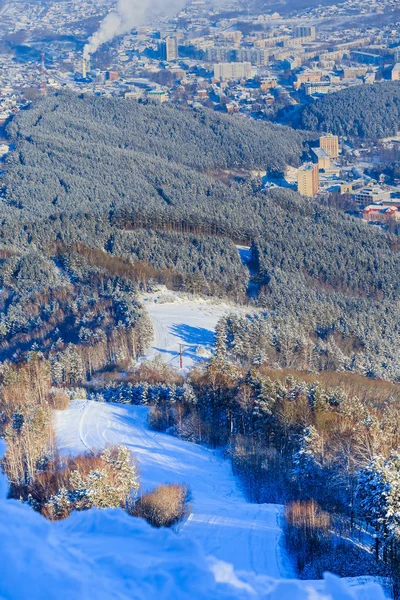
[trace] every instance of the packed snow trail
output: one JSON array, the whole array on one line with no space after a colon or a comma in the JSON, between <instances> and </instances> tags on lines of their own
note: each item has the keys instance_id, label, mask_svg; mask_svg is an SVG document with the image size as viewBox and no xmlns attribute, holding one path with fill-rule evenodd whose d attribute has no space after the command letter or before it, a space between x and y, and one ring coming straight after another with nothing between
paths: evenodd
<instances>
[{"instance_id":1,"label":"packed snow trail","mask_svg":"<svg viewBox=\"0 0 400 600\"><path fill-rule=\"evenodd\" d=\"M289 562L282 549L280 541L281 533L280 521L282 512L282 506L269 504L255 505L247 502L236 481L229 462L219 457L217 453L207 448L161 433L149 430L147 426L147 407L109 404L87 401L73 401L67 411L56 411L55 420L56 439L60 450L63 454L74 454L101 449L108 445L123 444L129 447L139 464L142 490L150 490L163 483L180 483L189 485L192 496L192 513L182 529L185 535L199 542L205 553L230 563L237 569L278 578L293 577Z\"/></svg>"}]
</instances>

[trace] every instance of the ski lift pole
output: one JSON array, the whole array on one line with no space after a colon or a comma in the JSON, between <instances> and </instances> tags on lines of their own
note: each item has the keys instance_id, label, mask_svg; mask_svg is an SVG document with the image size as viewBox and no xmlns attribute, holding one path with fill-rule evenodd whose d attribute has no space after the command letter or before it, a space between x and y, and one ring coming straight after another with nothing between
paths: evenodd
<instances>
[{"instance_id":1,"label":"ski lift pole","mask_svg":"<svg viewBox=\"0 0 400 600\"><path fill-rule=\"evenodd\" d=\"M179 344L179 349L180 365L180 369L184 368L183 367L183 353L182 344Z\"/></svg>"}]
</instances>

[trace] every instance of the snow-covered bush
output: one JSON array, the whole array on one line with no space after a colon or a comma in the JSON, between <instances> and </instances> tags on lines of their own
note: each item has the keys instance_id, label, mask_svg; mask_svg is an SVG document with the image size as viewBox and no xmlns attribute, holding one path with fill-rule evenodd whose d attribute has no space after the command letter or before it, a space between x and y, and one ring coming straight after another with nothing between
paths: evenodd
<instances>
[{"instance_id":1,"label":"snow-covered bush","mask_svg":"<svg viewBox=\"0 0 400 600\"><path fill-rule=\"evenodd\" d=\"M95 507L101 508L116 507L126 508L132 504L139 486L137 469L131 454L127 448L122 446L107 448L102 453L82 455L72 458L57 457L49 463L44 471L40 473L31 481L14 489L14 496L27 501L34 508L51 520L56 520L68 517L73 510L83 510Z\"/></svg>"}]
</instances>

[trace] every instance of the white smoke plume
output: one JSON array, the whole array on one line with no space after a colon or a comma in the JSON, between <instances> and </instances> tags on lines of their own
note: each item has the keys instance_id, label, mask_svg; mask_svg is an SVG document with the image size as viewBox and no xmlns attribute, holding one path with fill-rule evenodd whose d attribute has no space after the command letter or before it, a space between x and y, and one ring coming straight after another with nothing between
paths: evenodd
<instances>
[{"instance_id":1,"label":"white smoke plume","mask_svg":"<svg viewBox=\"0 0 400 600\"><path fill-rule=\"evenodd\" d=\"M84 48L84 56L86 59L98 49L103 44L110 41L115 37L127 33L134 28L145 24L148 19L154 16L164 14L172 16L181 10L185 4L185 0L118 0L116 7L104 19L100 25L98 31L93 34Z\"/></svg>"}]
</instances>

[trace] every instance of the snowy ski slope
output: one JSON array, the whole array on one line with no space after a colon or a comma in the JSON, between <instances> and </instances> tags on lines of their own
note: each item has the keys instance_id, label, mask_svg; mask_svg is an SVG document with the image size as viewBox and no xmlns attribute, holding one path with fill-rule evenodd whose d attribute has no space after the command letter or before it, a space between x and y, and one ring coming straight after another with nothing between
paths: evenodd
<instances>
[{"instance_id":1,"label":"snowy ski slope","mask_svg":"<svg viewBox=\"0 0 400 600\"><path fill-rule=\"evenodd\" d=\"M192 491L192 513L183 527L183 533L200 543L205 553L230 563L237 569L244 570L277 578L292 577L293 573L280 543L281 531L280 522L282 507L278 505L254 505L246 501L231 470L230 463L211 450L161 433L150 431L147 426L147 407L98 403L91 401L73 401L67 411L57 411L55 419L56 438L61 452L65 454L74 454L90 450L94 451L112 444L126 444L140 463L142 489L149 490L163 483L187 483Z\"/></svg>"},{"instance_id":2,"label":"snowy ski slope","mask_svg":"<svg viewBox=\"0 0 400 600\"><path fill-rule=\"evenodd\" d=\"M186 586L189 580L168 571L168 577L177 587L167 593L154 593L158 585L154 579L150 585L145 576L150 564L143 571L144 598L191 598L262 598L274 600L376 600L383 597L381 590L366 578L360 587L356 579L345 582L331 577L324 581L303 582L293 580L295 573L283 548L281 525L283 506L271 504L255 505L247 502L231 469L230 463L222 458L217 452L165 434L148 430L147 407L100 403L84 400L72 401L67 411L56 411L54 421L57 444L61 453L67 455L100 450L108 445L123 444L130 448L139 463L142 490L146 491L164 483L183 483L190 486L192 497L192 509L189 518L181 527L180 543L168 541L166 548L182 565L188 557L183 545L196 543L207 560L220 560L213 569L213 577L207 578L207 586L220 582L232 586L225 597L225 588L205 592L204 579L188 592ZM148 294L142 299L153 321L155 340L145 359L161 355L164 361L175 367L179 367L179 345L183 345L183 370L187 371L197 362L210 356L213 347L215 326L221 316L229 312L245 310L231 305L174 293L162 289L153 294ZM96 562L104 563L104 553L108 534L114 545L120 535L118 524L123 517L116 517L114 534L112 520L108 515L107 535L102 537L100 547L97 534L91 534L85 543ZM123 543L129 551L138 543L141 560L146 564L146 554L152 556L158 549L147 543L140 549L142 530L130 541L128 530ZM139 529L139 525L132 524L127 529ZM142 598L139 589L143 582L139 579L138 597ZM116 574L116 586L121 583ZM248 253L248 248L239 249Z\"/></svg>"},{"instance_id":3,"label":"snowy ski slope","mask_svg":"<svg viewBox=\"0 0 400 600\"><path fill-rule=\"evenodd\" d=\"M186 537L178 536L169 530L152 528L144 520L133 518L119 509L93 510L73 513L68 519L54 523L46 520L29 506L18 501L5 499L8 487L5 476L0 473L0 562L1 566L0 598L4 600L162 600L384 600L383 593L375 583L350 588L347 583L329 575L318 585L318 591L306 582L279 580L244 572L236 573L229 564L205 557L196 541ZM4 445L0 439L0 457L4 451Z\"/></svg>"}]
</instances>

